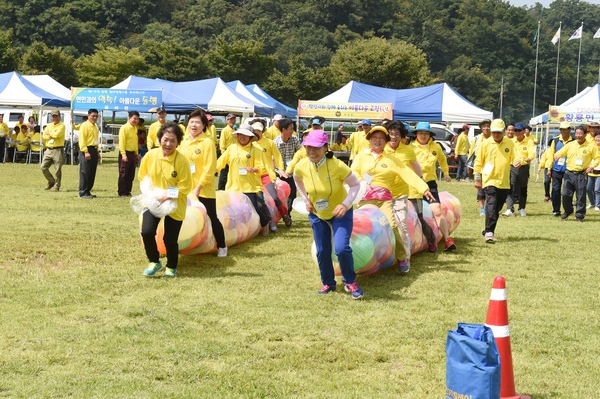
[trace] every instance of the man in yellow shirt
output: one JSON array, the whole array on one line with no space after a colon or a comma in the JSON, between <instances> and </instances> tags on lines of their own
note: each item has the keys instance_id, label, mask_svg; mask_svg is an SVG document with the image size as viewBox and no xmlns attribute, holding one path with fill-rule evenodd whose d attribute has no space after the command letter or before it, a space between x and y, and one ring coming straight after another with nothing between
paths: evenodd
<instances>
[{"instance_id":1,"label":"man in yellow shirt","mask_svg":"<svg viewBox=\"0 0 600 399\"><path fill-rule=\"evenodd\" d=\"M159 147L159 141L157 135L161 127L166 123L166 118L167 114L164 107L159 107L157 110L157 121L153 122L150 126L148 131L146 141L147 139L147 149L148 151L155 147Z\"/></svg>"},{"instance_id":2,"label":"man in yellow shirt","mask_svg":"<svg viewBox=\"0 0 600 399\"><path fill-rule=\"evenodd\" d=\"M585 139L589 142L595 143L595 138L596 132L600 130L600 123L596 122L597 121L593 121L588 124L588 134Z\"/></svg>"},{"instance_id":3,"label":"man in yellow shirt","mask_svg":"<svg viewBox=\"0 0 600 399\"><path fill-rule=\"evenodd\" d=\"M477 150L482 141L491 137L491 133L490 128L491 124L491 120L487 119L480 122L479 126L481 130L481 134L475 137L470 147L469 151L469 155L467 163L469 168L473 169L474 161L476 156ZM485 194L483 189L478 189L476 197L480 207L479 215L484 218L486 214L485 207Z\"/></svg>"},{"instance_id":4,"label":"man in yellow shirt","mask_svg":"<svg viewBox=\"0 0 600 399\"><path fill-rule=\"evenodd\" d=\"M566 156L566 170L564 176L564 184L562 190L562 198L564 213L560 216L561 220L566 220L573 212L573 197L576 193L576 205L575 214L577 222L582 223L586 213L586 194L587 174L591 172L600 162L599 155L595 143L589 143L586 139L585 126L578 126L575 131L575 141L568 142L565 146L555 153L554 160L557 161L561 158Z\"/></svg>"},{"instance_id":5,"label":"man in yellow shirt","mask_svg":"<svg viewBox=\"0 0 600 399\"><path fill-rule=\"evenodd\" d=\"M566 169L566 158L561 158L555 161L554 158L555 153L564 147L568 143L574 139L571 136L571 127L569 122L563 120L559 127L561 135L553 139L548 150L548 154L546 160L547 175L552 181L551 197L553 209L553 216L557 217L561 215L560 211L561 201L561 194L564 176Z\"/></svg>"},{"instance_id":6,"label":"man in yellow shirt","mask_svg":"<svg viewBox=\"0 0 600 399\"><path fill-rule=\"evenodd\" d=\"M526 207L528 182L530 174L530 164L535 158L535 148L532 141L526 138L524 130L526 125L518 121L514 126L515 135L512 139L515 145L515 158L519 159L520 163L520 167L511 166L510 179L510 192L506 201L507 209L503 216L514 216L514 204L518 203L519 207L518 212L521 217L526 217L525 207Z\"/></svg>"},{"instance_id":7,"label":"man in yellow shirt","mask_svg":"<svg viewBox=\"0 0 600 399\"><path fill-rule=\"evenodd\" d=\"M80 150L79 155L80 170L79 189L79 198L88 199L92 199L96 196L90 193L94 185L98 161L100 157L98 149L99 143L99 132L96 123L98 116L98 109L89 109L87 120L79 126L79 146Z\"/></svg>"},{"instance_id":8,"label":"man in yellow shirt","mask_svg":"<svg viewBox=\"0 0 600 399\"><path fill-rule=\"evenodd\" d=\"M0 114L0 162L4 164L4 159L6 147L6 139L11 137L10 136L10 130L8 126L3 120L4 114Z\"/></svg>"},{"instance_id":9,"label":"man in yellow shirt","mask_svg":"<svg viewBox=\"0 0 600 399\"><path fill-rule=\"evenodd\" d=\"M265 131L264 136L272 140L274 140L281 135L281 130L279 124L282 119L283 119L283 115L278 114L273 117L273 125L271 126Z\"/></svg>"},{"instance_id":10,"label":"man in yellow shirt","mask_svg":"<svg viewBox=\"0 0 600 399\"><path fill-rule=\"evenodd\" d=\"M222 130L220 134L219 141L219 146L222 155L226 151L229 146L233 145L236 141L232 134L236 131L235 130L236 117L233 113L229 113L226 117L227 125ZM229 168L229 164L226 164L221 170L219 175L218 184L218 190L225 190L227 184Z\"/></svg>"},{"instance_id":11,"label":"man in yellow shirt","mask_svg":"<svg viewBox=\"0 0 600 399\"><path fill-rule=\"evenodd\" d=\"M65 125L61 122L60 111L56 109L51 112L52 124L47 125L44 131L43 139L46 143L47 148L44 154L41 166L42 173L47 180L46 190L52 190L56 192L60 190L62 173L62 166L64 159ZM54 165L55 171L55 176L49 171L50 165Z\"/></svg>"},{"instance_id":12,"label":"man in yellow shirt","mask_svg":"<svg viewBox=\"0 0 600 399\"><path fill-rule=\"evenodd\" d=\"M119 129L119 153L118 158L119 168L118 191L119 197L130 197L137 164L139 162L138 147L137 126L139 122L139 112L135 111L130 111L128 115L128 122Z\"/></svg>"},{"instance_id":13,"label":"man in yellow shirt","mask_svg":"<svg viewBox=\"0 0 600 399\"><path fill-rule=\"evenodd\" d=\"M352 133L349 140L350 144L351 152L349 160L352 161L356 155L364 149L369 148L369 143L366 139L366 136L371 128L371 121L368 119L363 119L360 124L361 130L357 130L356 132Z\"/></svg>"},{"instance_id":14,"label":"man in yellow shirt","mask_svg":"<svg viewBox=\"0 0 600 399\"><path fill-rule=\"evenodd\" d=\"M474 184L477 189L483 189L486 196L486 209L485 228L482 233L487 243L492 243L496 241L494 234L500 212L510 191L510 166L520 167L520 160L515 159L514 142L508 138L504 137L505 127L503 120L499 119L495 119L491 124L491 139L483 140L478 147L474 165Z\"/></svg>"},{"instance_id":15,"label":"man in yellow shirt","mask_svg":"<svg viewBox=\"0 0 600 399\"><path fill-rule=\"evenodd\" d=\"M469 181L467 169L467 164L469 149L469 144L468 135L470 128L469 124L464 124L458 137L456 143L455 150L455 154L458 158L459 163L457 168L456 177L457 181L464 180L468 182Z\"/></svg>"},{"instance_id":16,"label":"man in yellow shirt","mask_svg":"<svg viewBox=\"0 0 600 399\"><path fill-rule=\"evenodd\" d=\"M214 124L213 118L211 114L206 114L207 120L207 124L206 128L205 135L211 139L215 145L215 146L218 151L218 143L217 136L216 127Z\"/></svg>"}]
</instances>

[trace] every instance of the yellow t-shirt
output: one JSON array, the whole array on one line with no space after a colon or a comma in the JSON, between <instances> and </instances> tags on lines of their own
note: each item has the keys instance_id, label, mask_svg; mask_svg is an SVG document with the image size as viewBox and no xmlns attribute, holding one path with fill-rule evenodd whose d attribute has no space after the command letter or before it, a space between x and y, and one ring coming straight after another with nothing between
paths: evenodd
<instances>
[{"instance_id":1,"label":"yellow t-shirt","mask_svg":"<svg viewBox=\"0 0 600 399\"><path fill-rule=\"evenodd\" d=\"M150 176L153 186L167 189L170 187L176 187L179 189L177 201L177 209L169 216L175 220L181 221L185 218L187 203L187 195L192 191L192 181L189 163L184 155L175 150L173 154L165 158L161 148L156 148L149 151L142 159L138 175L138 178L141 182L145 176Z\"/></svg>"},{"instance_id":2,"label":"yellow t-shirt","mask_svg":"<svg viewBox=\"0 0 600 399\"><path fill-rule=\"evenodd\" d=\"M234 144L229 146L217 161L217 170L219 171L224 168L228 163L229 169L226 188L227 191L236 191L246 193L253 193L262 192L261 170L264 168L263 162L264 156L261 148L256 146L251 142L245 146L241 146L237 141ZM246 172L246 167L258 168L259 172Z\"/></svg>"},{"instance_id":3,"label":"yellow t-shirt","mask_svg":"<svg viewBox=\"0 0 600 399\"><path fill-rule=\"evenodd\" d=\"M137 126L133 126L128 122L120 128L119 133L119 150L122 156L126 158L126 151L133 152L138 155L138 147Z\"/></svg>"},{"instance_id":4,"label":"yellow t-shirt","mask_svg":"<svg viewBox=\"0 0 600 399\"><path fill-rule=\"evenodd\" d=\"M216 171L217 160L215 143L204 133L200 133L195 139L187 138L181 143L179 151L183 154L190 163L193 184L192 191L198 184L202 184L202 188L200 191L200 197L207 198L216 198L216 194L214 184L214 175Z\"/></svg>"},{"instance_id":5,"label":"yellow t-shirt","mask_svg":"<svg viewBox=\"0 0 600 399\"><path fill-rule=\"evenodd\" d=\"M222 153L230 146L236 143L237 141L232 135L235 131L232 126L226 125L222 130L220 135L219 142L220 149Z\"/></svg>"},{"instance_id":6,"label":"yellow t-shirt","mask_svg":"<svg viewBox=\"0 0 600 399\"><path fill-rule=\"evenodd\" d=\"M586 140L583 144L580 144L576 141L571 141L554 154L562 157L567 156L566 165L567 170L573 172L579 172L583 171L589 167L594 167L600 164L600 160L598 156L597 146L593 143Z\"/></svg>"},{"instance_id":7,"label":"yellow t-shirt","mask_svg":"<svg viewBox=\"0 0 600 399\"><path fill-rule=\"evenodd\" d=\"M294 155L293 159L292 160L288 165L286 169L286 173L290 174L295 172L294 171L295 167L298 163L302 159L307 157L306 149L303 145Z\"/></svg>"},{"instance_id":8,"label":"yellow t-shirt","mask_svg":"<svg viewBox=\"0 0 600 399\"><path fill-rule=\"evenodd\" d=\"M147 144L148 150L160 146L160 144L157 136L158 132L162 126L162 124L157 120L150 125L147 136Z\"/></svg>"},{"instance_id":9,"label":"yellow t-shirt","mask_svg":"<svg viewBox=\"0 0 600 399\"><path fill-rule=\"evenodd\" d=\"M266 172L271 176L271 180L274 181L276 177L273 165L273 163L278 170L284 170L284 165L282 156L278 148L272 140L263 135L260 140L259 140L254 143L262 148L265 156L265 161L267 169L271 169Z\"/></svg>"},{"instance_id":10,"label":"yellow t-shirt","mask_svg":"<svg viewBox=\"0 0 600 399\"><path fill-rule=\"evenodd\" d=\"M281 135L281 131L280 130L277 126L273 125L267 129L263 135L272 140Z\"/></svg>"},{"instance_id":11,"label":"yellow t-shirt","mask_svg":"<svg viewBox=\"0 0 600 399\"><path fill-rule=\"evenodd\" d=\"M43 135L43 139L46 144L47 148L51 148L64 147L65 135L65 126L63 122L59 122L55 124L54 123L47 125Z\"/></svg>"},{"instance_id":12,"label":"yellow t-shirt","mask_svg":"<svg viewBox=\"0 0 600 399\"><path fill-rule=\"evenodd\" d=\"M366 149L370 147L368 140L366 138L366 133L363 131L359 131L352 133L348 141L350 145L351 150L350 159L352 160L361 150Z\"/></svg>"},{"instance_id":13,"label":"yellow t-shirt","mask_svg":"<svg viewBox=\"0 0 600 399\"><path fill-rule=\"evenodd\" d=\"M448 174L449 170L446 157L442 148L438 143L430 139L428 143L424 145L422 145L415 140L412 144L414 150L418 161L421 167L423 174L423 178L425 182L433 181L437 180L436 165L438 162L445 176Z\"/></svg>"},{"instance_id":14,"label":"yellow t-shirt","mask_svg":"<svg viewBox=\"0 0 600 399\"><path fill-rule=\"evenodd\" d=\"M345 179L350 175L351 171L349 167L337 158L334 157L330 159L325 158L324 162L320 166L316 167L308 158L301 159L297 164L294 170L294 174L303 181L306 190L310 200L316 210L317 215L320 219L327 220L332 219L334 209L346 199L347 192L343 184ZM327 199L327 208L322 210L317 209L317 201Z\"/></svg>"},{"instance_id":15,"label":"yellow t-shirt","mask_svg":"<svg viewBox=\"0 0 600 399\"><path fill-rule=\"evenodd\" d=\"M3 123L0 123L0 138L8 138L10 135L10 130L8 126L5 122L1 122Z\"/></svg>"},{"instance_id":16,"label":"yellow t-shirt","mask_svg":"<svg viewBox=\"0 0 600 399\"><path fill-rule=\"evenodd\" d=\"M532 161L535 157L536 150L532 140L528 140L525 136L522 142L519 142L516 137L516 136L512 139L515 145L515 158L521 162L521 165L525 165L530 164L526 160L528 157Z\"/></svg>"},{"instance_id":17,"label":"yellow t-shirt","mask_svg":"<svg viewBox=\"0 0 600 399\"><path fill-rule=\"evenodd\" d=\"M80 125L79 134L79 143L80 151L85 153L88 152L88 146L99 146L99 133L96 124L86 121Z\"/></svg>"},{"instance_id":18,"label":"yellow t-shirt","mask_svg":"<svg viewBox=\"0 0 600 399\"><path fill-rule=\"evenodd\" d=\"M482 175L482 187L492 186L501 189L510 189L510 166L515 162L515 157L514 142L510 139L503 137L502 141L498 143L492 138L483 141L478 147L476 157L474 164L474 173Z\"/></svg>"},{"instance_id":19,"label":"yellow t-shirt","mask_svg":"<svg viewBox=\"0 0 600 399\"><path fill-rule=\"evenodd\" d=\"M39 152L41 148L40 147L40 143L41 137L40 133L37 133L33 132L35 133L31 136L31 140L30 147L31 151L35 152Z\"/></svg>"},{"instance_id":20,"label":"yellow t-shirt","mask_svg":"<svg viewBox=\"0 0 600 399\"><path fill-rule=\"evenodd\" d=\"M468 134L462 133L461 132L457 139L455 149L455 154L459 156L466 155L468 155L469 149L469 145Z\"/></svg>"},{"instance_id":21,"label":"yellow t-shirt","mask_svg":"<svg viewBox=\"0 0 600 399\"><path fill-rule=\"evenodd\" d=\"M26 133L20 132L17 136L16 141L17 139L17 142L16 147L17 151L24 151L28 149L29 147L29 139Z\"/></svg>"}]
</instances>

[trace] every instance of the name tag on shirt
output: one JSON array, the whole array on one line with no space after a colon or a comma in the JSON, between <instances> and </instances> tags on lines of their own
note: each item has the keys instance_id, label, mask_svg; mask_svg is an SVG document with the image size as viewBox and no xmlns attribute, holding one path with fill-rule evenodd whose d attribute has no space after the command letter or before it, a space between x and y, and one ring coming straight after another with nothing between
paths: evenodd
<instances>
[{"instance_id":1,"label":"name tag on shirt","mask_svg":"<svg viewBox=\"0 0 600 399\"><path fill-rule=\"evenodd\" d=\"M54 144L54 140L52 137L48 142L48 144Z\"/></svg>"},{"instance_id":2,"label":"name tag on shirt","mask_svg":"<svg viewBox=\"0 0 600 399\"><path fill-rule=\"evenodd\" d=\"M328 199L320 199L316 201L315 206L317 211L321 211L329 209L328 208Z\"/></svg>"},{"instance_id":3,"label":"name tag on shirt","mask_svg":"<svg viewBox=\"0 0 600 399\"><path fill-rule=\"evenodd\" d=\"M578 158L577 160L576 158L575 164L578 166L582 166L583 164L583 160Z\"/></svg>"},{"instance_id":4,"label":"name tag on shirt","mask_svg":"<svg viewBox=\"0 0 600 399\"><path fill-rule=\"evenodd\" d=\"M239 168L239 174L240 176L244 176L247 175L248 171L247 172L246 168Z\"/></svg>"},{"instance_id":5,"label":"name tag on shirt","mask_svg":"<svg viewBox=\"0 0 600 399\"><path fill-rule=\"evenodd\" d=\"M167 191L167 197L170 198L178 198L179 190L177 187L169 187Z\"/></svg>"},{"instance_id":6,"label":"name tag on shirt","mask_svg":"<svg viewBox=\"0 0 600 399\"><path fill-rule=\"evenodd\" d=\"M363 176L364 179L367 184L370 185L371 181L372 183L373 178L370 174L366 173Z\"/></svg>"},{"instance_id":7,"label":"name tag on shirt","mask_svg":"<svg viewBox=\"0 0 600 399\"><path fill-rule=\"evenodd\" d=\"M482 174L490 175L492 172L494 167L493 163L486 163L482 171Z\"/></svg>"},{"instance_id":8,"label":"name tag on shirt","mask_svg":"<svg viewBox=\"0 0 600 399\"><path fill-rule=\"evenodd\" d=\"M558 166L564 166L566 161L566 158L564 157L560 158L559 159L557 162Z\"/></svg>"},{"instance_id":9,"label":"name tag on shirt","mask_svg":"<svg viewBox=\"0 0 600 399\"><path fill-rule=\"evenodd\" d=\"M98 145L99 144L99 140L94 140L94 145Z\"/></svg>"},{"instance_id":10,"label":"name tag on shirt","mask_svg":"<svg viewBox=\"0 0 600 399\"><path fill-rule=\"evenodd\" d=\"M192 174L195 174L196 172L196 168L195 164L191 163L190 166L190 170Z\"/></svg>"}]
</instances>

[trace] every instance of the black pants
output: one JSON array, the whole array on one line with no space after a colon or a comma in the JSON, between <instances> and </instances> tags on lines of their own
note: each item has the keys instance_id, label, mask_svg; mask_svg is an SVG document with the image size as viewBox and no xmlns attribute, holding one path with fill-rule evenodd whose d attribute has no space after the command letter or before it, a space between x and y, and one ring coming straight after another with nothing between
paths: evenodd
<instances>
[{"instance_id":1,"label":"black pants","mask_svg":"<svg viewBox=\"0 0 600 399\"><path fill-rule=\"evenodd\" d=\"M79 196L87 196L91 195L91 191L94 185L99 157L97 147L93 146L88 147L88 151L92 159L88 160L85 157L85 153L79 152L80 169L79 180Z\"/></svg>"},{"instance_id":2,"label":"black pants","mask_svg":"<svg viewBox=\"0 0 600 399\"><path fill-rule=\"evenodd\" d=\"M494 233L497 223L500 211L504 205L508 196L510 192L510 189L500 189L493 186L489 186L483 189L486 195L486 208L485 229L482 233L490 232Z\"/></svg>"},{"instance_id":3,"label":"black pants","mask_svg":"<svg viewBox=\"0 0 600 399\"><path fill-rule=\"evenodd\" d=\"M573 213L573 205L572 203L574 194L576 194L576 204L575 215L578 220L583 220L586 213L586 195L587 175L580 173L574 173L566 171L564 175L564 182L562 190L562 199L564 211L567 216Z\"/></svg>"},{"instance_id":4,"label":"black pants","mask_svg":"<svg viewBox=\"0 0 600 399\"><path fill-rule=\"evenodd\" d=\"M250 200L259 216L261 228L267 225L271 219L271 215L267 206L264 200L264 195L261 191L257 193L244 193Z\"/></svg>"},{"instance_id":5,"label":"black pants","mask_svg":"<svg viewBox=\"0 0 600 399\"><path fill-rule=\"evenodd\" d=\"M229 169L229 165L227 165L220 171L219 175L218 184L218 190L225 190L227 182L227 177Z\"/></svg>"},{"instance_id":6,"label":"black pants","mask_svg":"<svg viewBox=\"0 0 600 399\"><path fill-rule=\"evenodd\" d=\"M290 194L287 200L287 203L288 215L292 214L291 213L293 200L295 199L297 195L297 191L295 183L292 174L290 174L288 178L284 178L280 176L281 180L287 182L290 187Z\"/></svg>"},{"instance_id":7,"label":"black pants","mask_svg":"<svg viewBox=\"0 0 600 399\"><path fill-rule=\"evenodd\" d=\"M210 198L198 197L199 200L204 206L206 208L207 214L210 220L212 229L218 248L225 248L226 246L225 238L224 233L224 229L220 221L217 216L216 207L216 199Z\"/></svg>"},{"instance_id":8,"label":"black pants","mask_svg":"<svg viewBox=\"0 0 600 399\"><path fill-rule=\"evenodd\" d=\"M6 139L7 138L3 137L1 138L0 139L0 162L3 163L4 163L4 156L6 148Z\"/></svg>"},{"instance_id":9,"label":"black pants","mask_svg":"<svg viewBox=\"0 0 600 399\"><path fill-rule=\"evenodd\" d=\"M436 243L436 238L431 227L429 225L424 219L422 211L423 210L422 199L409 199L415 209L420 222L421 223L422 231L429 245Z\"/></svg>"},{"instance_id":10,"label":"black pants","mask_svg":"<svg viewBox=\"0 0 600 399\"><path fill-rule=\"evenodd\" d=\"M179 234L183 221L174 220L169 216L164 217L164 229L163 240L167 254L167 267L174 269L177 268L179 252L178 241ZM150 262L159 263L159 253L155 239L156 233L160 218L154 216L148 209L144 209L143 214L142 226L141 233L147 257Z\"/></svg>"},{"instance_id":11,"label":"black pants","mask_svg":"<svg viewBox=\"0 0 600 399\"><path fill-rule=\"evenodd\" d=\"M552 182L552 187L551 196L553 209L553 213L560 212L561 200L561 194L563 179L565 172L559 172L552 170L551 174Z\"/></svg>"},{"instance_id":12,"label":"black pants","mask_svg":"<svg viewBox=\"0 0 600 399\"><path fill-rule=\"evenodd\" d=\"M525 209L527 198L527 187L530 174L530 165L524 165L518 168L511 166L510 179L510 192L506 200L507 208L513 212L515 203L519 205L518 210Z\"/></svg>"},{"instance_id":13,"label":"black pants","mask_svg":"<svg viewBox=\"0 0 600 399\"><path fill-rule=\"evenodd\" d=\"M118 158L119 168L118 191L118 195L131 195L132 187L136 169L137 161L135 152L131 151L127 151L126 154L128 161L126 162L123 161L121 153L119 153Z\"/></svg>"}]
</instances>

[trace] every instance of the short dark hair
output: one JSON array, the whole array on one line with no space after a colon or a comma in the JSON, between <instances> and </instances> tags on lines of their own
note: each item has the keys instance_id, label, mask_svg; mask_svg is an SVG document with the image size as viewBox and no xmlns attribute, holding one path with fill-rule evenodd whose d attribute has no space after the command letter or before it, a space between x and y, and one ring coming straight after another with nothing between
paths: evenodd
<instances>
[{"instance_id":1,"label":"short dark hair","mask_svg":"<svg viewBox=\"0 0 600 399\"><path fill-rule=\"evenodd\" d=\"M157 135L159 142L162 138L162 137L166 132L175 134L179 145L182 142L184 133L178 124L171 122L166 122L166 123L162 125ZM132 112L136 112L138 111L134 111Z\"/></svg>"},{"instance_id":2,"label":"short dark hair","mask_svg":"<svg viewBox=\"0 0 600 399\"><path fill-rule=\"evenodd\" d=\"M99 114L99 111L96 109L93 108L88 110L88 115L92 114L93 113Z\"/></svg>"},{"instance_id":3,"label":"short dark hair","mask_svg":"<svg viewBox=\"0 0 600 399\"><path fill-rule=\"evenodd\" d=\"M20 132L20 127L17 125L14 126L14 131L16 132Z\"/></svg>"},{"instance_id":4,"label":"short dark hair","mask_svg":"<svg viewBox=\"0 0 600 399\"><path fill-rule=\"evenodd\" d=\"M140 116L139 112L134 110L135 111L129 111L128 116L130 118L134 116L140 117L138 116Z\"/></svg>"},{"instance_id":5,"label":"short dark hair","mask_svg":"<svg viewBox=\"0 0 600 399\"><path fill-rule=\"evenodd\" d=\"M575 131L578 130L583 130L581 131L585 133L586 131L586 129L584 125L578 125L577 127L576 125Z\"/></svg>"},{"instance_id":6,"label":"short dark hair","mask_svg":"<svg viewBox=\"0 0 600 399\"><path fill-rule=\"evenodd\" d=\"M284 118L279 121L279 129L282 130L286 129L291 125L293 125L293 121L292 120L288 118Z\"/></svg>"},{"instance_id":7,"label":"short dark hair","mask_svg":"<svg viewBox=\"0 0 600 399\"><path fill-rule=\"evenodd\" d=\"M189 115L188 120L189 123L189 119L196 117L200 117L204 127L202 132L205 132L208 124L208 120L206 114L204 110L200 108L197 108Z\"/></svg>"}]
</instances>

